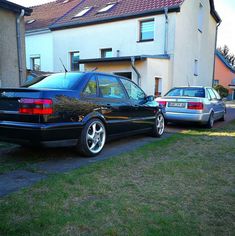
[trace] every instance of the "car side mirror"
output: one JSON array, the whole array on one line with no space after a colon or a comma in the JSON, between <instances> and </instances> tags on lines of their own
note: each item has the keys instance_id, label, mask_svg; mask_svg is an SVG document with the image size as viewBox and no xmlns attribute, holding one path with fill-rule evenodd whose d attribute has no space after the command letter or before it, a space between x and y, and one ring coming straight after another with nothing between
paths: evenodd
<instances>
[{"instance_id":1,"label":"car side mirror","mask_svg":"<svg viewBox=\"0 0 235 236\"><path fill-rule=\"evenodd\" d=\"M147 96L146 99L147 102L151 102L154 101L155 97L154 99L154 96L150 95L152 96Z\"/></svg>"}]
</instances>

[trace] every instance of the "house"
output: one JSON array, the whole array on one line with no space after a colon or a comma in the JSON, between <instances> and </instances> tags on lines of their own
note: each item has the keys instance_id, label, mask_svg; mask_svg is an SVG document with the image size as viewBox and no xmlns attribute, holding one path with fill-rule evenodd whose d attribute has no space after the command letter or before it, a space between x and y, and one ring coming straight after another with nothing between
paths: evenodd
<instances>
[{"instance_id":1,"label":"house","mask_svg":"<svg viewBox=\"0 0 235 236\"><path fill-rule=\"evenodd\" d=\"M26 77L25 47L25 31L24 16L30 16L32 10L10 2L2 0L0 2L0 63L0 87L16 87L20 85L22 81L24 81Z\"/></svg>"},{"instance_id":2,"label":"house","mask_svg":"<svg viewBox=\"0 0 235 236\"><path fill-rule=\"evenodd\" d=\"M91 70L96 69L100 71L109 72L127 77L138 83L149 94L161 95L174 86L189 85L212 85L213 77L214 56L216 41L217 27L221 20L215 9L213 0L124 0L57 0L57 1L39 6L34 8L34 13L26 19L26 48L27 66L33 69L38 66L40 70L56 72L63 71L62 61L68 70Z\"/></svg>"},{"instance_id":3,"label":"house","mask_svg":"<svg viewBox=\"0 0 235 236\"><path fill-rule=\"evenodd\" d=\"M217 50L216 52L215 65L214 84L215 85L219 84L223 86L228 89L229 89L229 94L228 99L231 100L235 100L235 68L231 66L221 53Z\"/></svg>"}]
</instances>

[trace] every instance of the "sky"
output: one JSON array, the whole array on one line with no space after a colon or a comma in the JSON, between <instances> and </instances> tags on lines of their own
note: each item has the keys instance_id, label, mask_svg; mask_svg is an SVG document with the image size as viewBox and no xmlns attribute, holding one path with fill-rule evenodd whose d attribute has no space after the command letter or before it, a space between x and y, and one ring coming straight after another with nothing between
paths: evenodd
<instances>
[{"instance_id":1,"label":"sky","mask_svg":"<svg viewBox=\"0 0 235 236\"><path fill-rule=\"evenodd\" d=\"M222 19L222 22L219 28L217 46L220 47L218 46L228 45L232 53L235 54L235 32L234 28L235 20L235 0L214 0L216 9ZM24 6L30 6L37 5L52 1L53 0L9 0L11 1Z\"/></svg>"}]
</instances>

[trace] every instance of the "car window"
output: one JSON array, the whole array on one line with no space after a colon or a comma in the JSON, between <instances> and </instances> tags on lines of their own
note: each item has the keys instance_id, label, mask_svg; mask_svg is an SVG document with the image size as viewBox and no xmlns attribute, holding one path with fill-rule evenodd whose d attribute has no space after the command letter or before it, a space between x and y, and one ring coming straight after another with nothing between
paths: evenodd
<instances>
[{"instance_id":1,"label":"car window","mask_svg":"<svg viewBox=\"0 0 235 236\"><path fill-rule=\"evenodd\" d=\"M86 86L83 92L84 97L85 96L96 97L97 93L97 87L96 78L93 76L89 81Z\"/></svg>"},{"instance_id":2,"label":"car window","mask_svg":"<svg viewBox=\"0 0 235 236\"><path fill-rule=\"evenodd\" d=\"M84 74L82 73L63 73L59 74L54 74L47 77L31 86L29 87L32 88L38 88L55 89L73 89L78 82L81 81L84 76Z\"/></svg>"},{"instance_id":3,"label":"car window","mask_svg":"<svg viewBox=\"0 0 235 236\"><path fill-rule=\"evenodd\" d=\"M204 88L175 88L171 90L164 96L178 96L195 97L200 97L204 98L205 96L205 92Z\"/></svg>"},{"instance_id":4,"label":"car window","mask_svg":"<svg viewBox=\"0 0 235 236\"><path fill-rule=\"evenodd\" d=\"M145 94L136 84L129 80L125 79L121 79L121 81L125 88L130 98L130 99L137 100L143 100L146 96Z\"/></svg>"},{"instance_id":5,"label":"car window","mask_svg":"<svg viewBox=\"0 0 235 236\"><path fill-rule=\"evenodd\" d=\"M126 98L125 92L121 85L116 77L103 75L98 75L99 91L100 96L106 98L116 98L121 99Z\"/></svg>"},{"instance_id":6,"label":"car window","mask_svg":"<svg viewBox=\"0 0 235 236\"><path fill-rule=\"evenodd\" d=\"M211 99L216 99L216 95L215 94L212 90L213 89L208 89L209 94Z\"/></svg>"},{"instance_id":7,"label":"car window","mask_svg":"<svg viewBox=\"0 0 235 236\"><path fill-rule=\"evenodd\" d=\"M215 89L213 89L213 91L215 94L217 99L220 100L221 100L221 97Z\"/></svg>"}]
</instances>

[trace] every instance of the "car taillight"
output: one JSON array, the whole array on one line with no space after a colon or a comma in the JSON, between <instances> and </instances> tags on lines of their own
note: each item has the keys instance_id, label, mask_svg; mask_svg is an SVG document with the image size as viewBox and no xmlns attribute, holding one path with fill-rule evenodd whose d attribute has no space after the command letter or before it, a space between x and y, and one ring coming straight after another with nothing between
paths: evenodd
<instances>
[{"instance_id":1,"label":"car taillight","mask_svg":"<svg viewBox=\"0 0 235 236\"><path fill-rule=\"evenodd\" d=\"M203 103L199 102L189 102L188 105L188 109L195 110L203 110Z\"/></svg>"},{"instance_id":2,"label":"car taillight","mask_svg":"<svg viewBox=\"0 0 235 236\"><path fill-rule=\"evenodd\" d=\"M24 98L19 100L19 112L20 114L37 115L49 115L53 114L53 109L52 104L53 106L53 101L50 99L24 99Z\"/></svg>"},{"instance_id":3,"label":"car taillight","mask_svg":"<svg viewBox=\"0 0 235 236\"><path fill-rule=\"evenodd\" d=\"M160 106L166 107L167 103L167 101L158 101L159 105L162 105Z\"/></svg>"}]
</instances>

